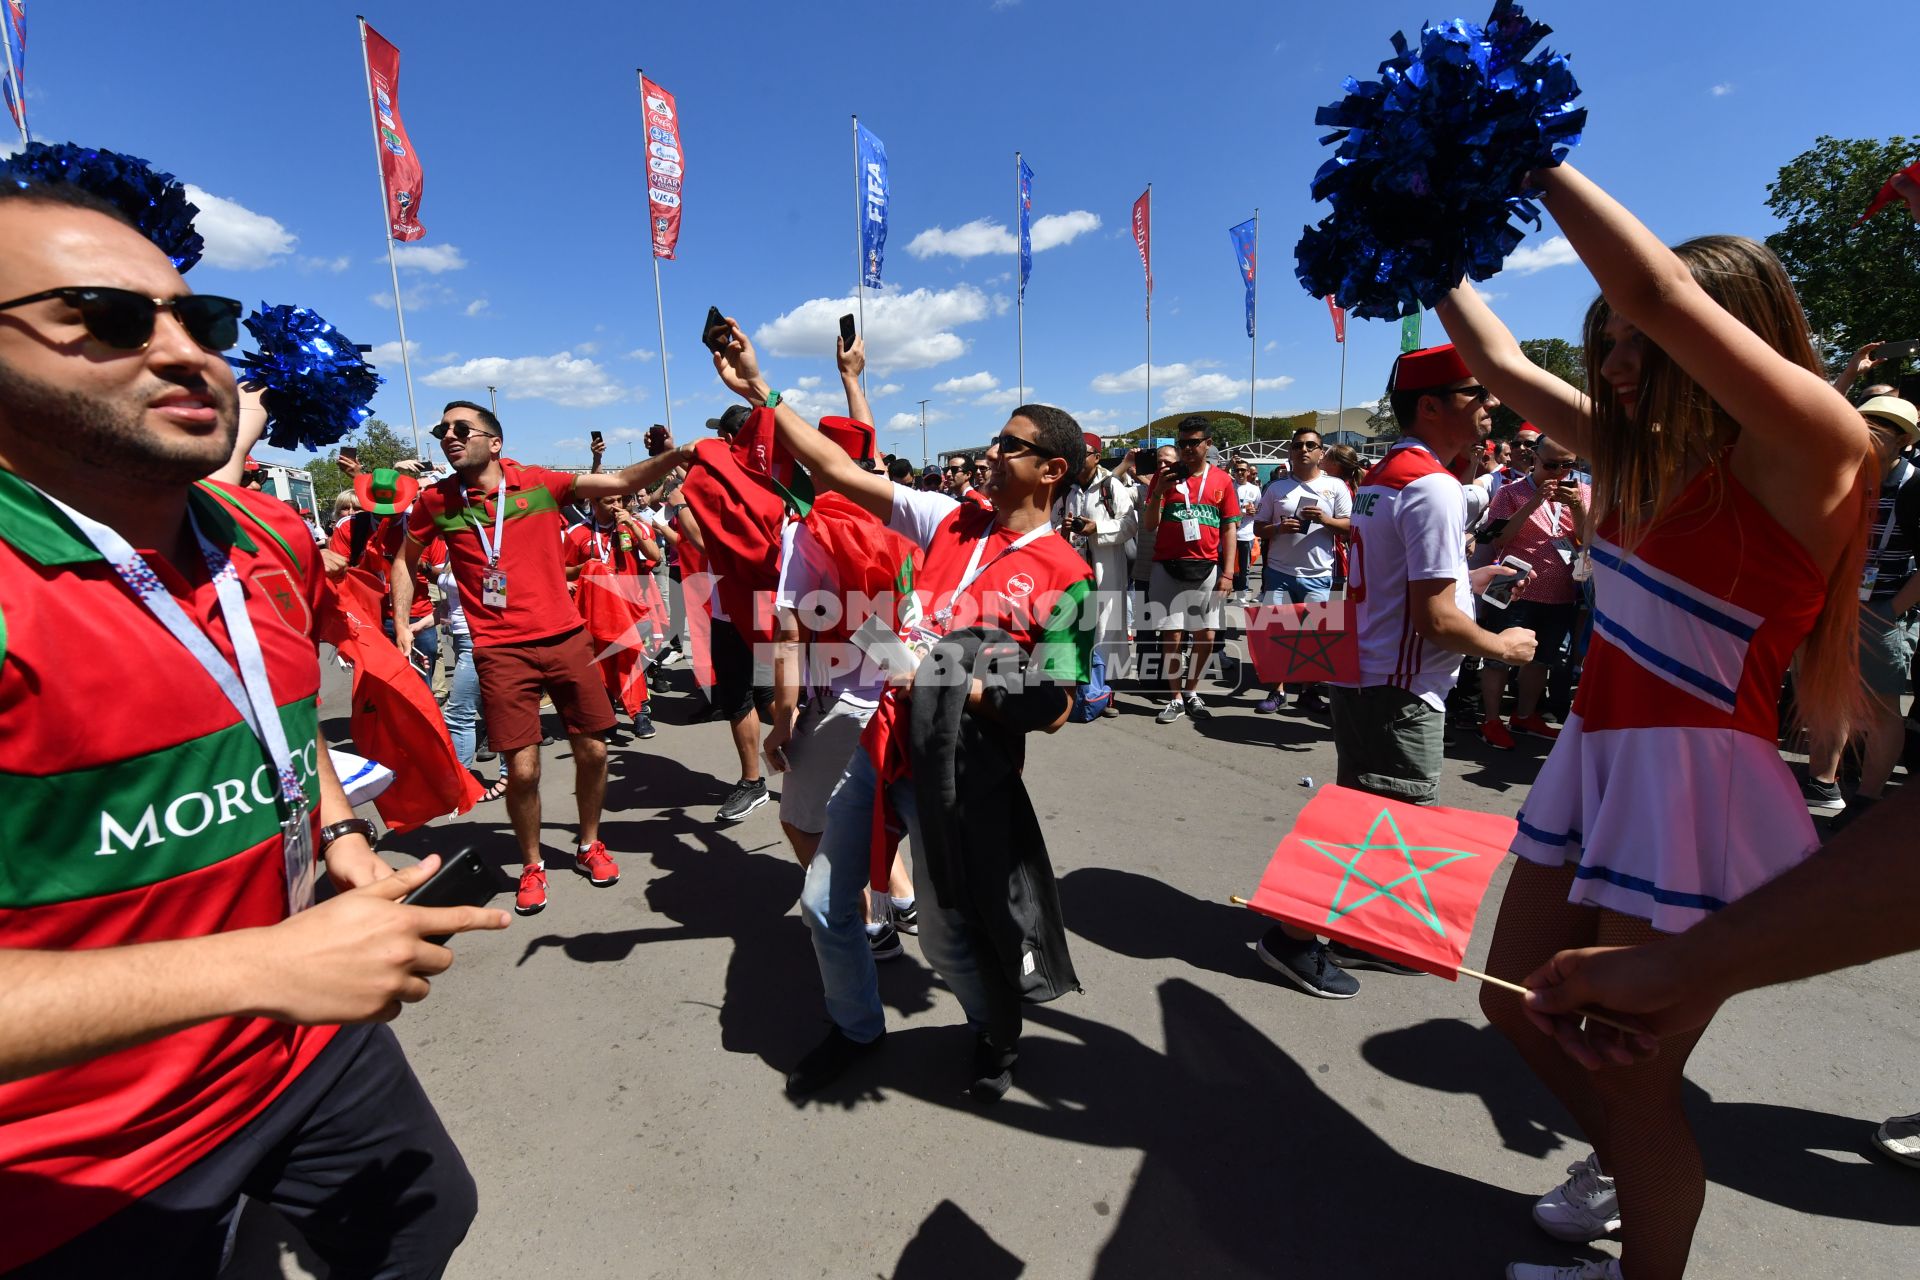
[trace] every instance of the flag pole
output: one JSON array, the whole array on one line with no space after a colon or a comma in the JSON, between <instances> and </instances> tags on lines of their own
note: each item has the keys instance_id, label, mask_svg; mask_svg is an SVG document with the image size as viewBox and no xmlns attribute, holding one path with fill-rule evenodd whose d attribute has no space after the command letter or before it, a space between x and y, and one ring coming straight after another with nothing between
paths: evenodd
<instances>
[{"instance_id":1,"label":"flag pole","mask_svg":"<svg viewBox=\"0 0 1920 1280\"><path fill-rule=\"evenodd\" d=\"M657 247L653 236L652 225L649 221L647 235L656 299L656 309L659 337L659 354L665 404L666 425L670 438L673 432L672 405L668 368L663 299ZM645 124L645 113L644 74L642 69L636 68L637 83L643 106L643 129Z\"/></svg>"},{"instance_id":2,"label":"flag pole","mask_svg":"<svg viewBox=\"0 0 1920 1280\"><path fill-rule=\"evenodd\" d=\"M855 241L856 259L856 282L860 336L864 339L866 331L864 316L864 260L862 256L862 226L864 214L864 181L860 169L857 113L852 118L852 147L856 197ZM861 376L861 384L863 396L867 391L866 371L863 365Z\"/></svg>"},{"instance_id":3,"label":"flag pole","mask_svg":"<svg viewBox=\"0 0 1920 1280\"><path fill-rule=\"evenodd\" d=\"M14 29L10 14L0 8L0 44L4 45L6 62L5 69L7 81L11 89L18 117L16 123L19 129L23 146L30 143L24 88L18 74L13 45ZM24 49L20 59L24 61Z\"/></svg>"},{"instance_id":4,"label":"flag pole","mask_svg":"<svg viewBox=\"0 0 1920 1280\"><path fill-rule=\"evenodd\" d=\"M1344 385L1347 357L1347 344L1343 334L1340 344L1342 353L1339 382L1339 396L1335 430L1339 431L1344 429Z\"/></svg>"},{"instance_id":5,"label":"flag pole","mask_svg":"<svg viewBox=\"0 0 1920 1280\"><path fill-rule=\"evenodd\" d=\"M1015 250L1016 305L1018 333L1017 346L1017 404L1024 403L1024 283L1020 278L1021 264L1021 248L1018 230L1016 229ZM1020 189L1022 153L1016 149L1016 228L1018 228L1020 215L1025 212L1021 199Z\"/></svg>"},{"instance_id":6,"label":"flag pole","mask_svg":"<svg viewBox=\"0 0 1920 1280\"><path fill-rule=\"evenodd\" d=\"M1152 205L1151 196L1152 185L1149 181L1146 192L1149 235L1146 247L1145 273L1147 280L1145 314L1146 326L1146 416L1141 447L1152 447L1151 424L1153 420L1151 393L1152 368L1151 317L1151 238L1150 234Z\"/></svg>"},{"instance_id":7,"label":"flag pole","mask_svg":"<svg viewBox=\"0 0 1920 1280\"><path fill-rule=\"evenodd\" d=\"M376 174L381 203L381 217L390 269L404 377L407 393L415 457L422 457L418 420L410 367L410 357L404 324L404 314L393 245L392 224L384 170L379 159L379 125L366 38L367 25L363 16L358 17L371 126L376 143Z\"/></svg>"},{"instance_id":8,"label":"flag pole","mask_svg":"<svg viewBox=\"0 0 1920 1280\"><path fill-rule=\"evenodd\" d=\"M1259 210L1257 206L1254 211L1254 282L1254 303L1250 323L1249 445L1257 439L1257 418L1255 414L1255 402L1257 387L1257 315L1258 311L1257 292L1259 253Z\"/></svg>"}]
</instances>

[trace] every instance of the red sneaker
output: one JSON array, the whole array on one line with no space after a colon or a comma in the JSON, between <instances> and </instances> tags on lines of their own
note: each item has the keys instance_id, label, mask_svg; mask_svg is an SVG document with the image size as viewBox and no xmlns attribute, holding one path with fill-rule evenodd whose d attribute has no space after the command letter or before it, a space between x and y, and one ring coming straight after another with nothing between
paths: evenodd
<instances>
[{"instance_id":1,"label":"red sneaker","mask_svg":"<svg viewBox=\"0 0 1920 1280\"><path fill-rule=\"evenodd\" d=\"M1551 741L1560 737L1560 730L1549 725L1539 713L1525 718L1514 717L1510 722L1512 731Z\"/></svg>"},{"instance_id":2,"label":"red sneaker","mask_svg":"<svg viewBox=\"0 0 1920 1280\"><path fill-rule=\"evenodd\" d=\"M520 878L514 909L517 914L525 916L536 914L545 908L547 897L547 881L544 865L535 865L524 868Z\"/></svg>"},{"instance_id":3,"label":"red sneaker","mask_svg":"<svg viewBox=\"0 0 1920 1280\"><path fill-rule=\"evenodd\" d=\"M576 853L575 870L589 878L591 884L596 887L608 887L618 882L620 872L616 862L607 852L603 842L596 841L587 850Z\"/></svg>"},{"instance_id":4,"label":"red sneaker","mask_svg":"<svg viewBox=\"0 0 1920 1280\"><path fill-rule=\"evenodd\" d=\"M1487 744L1501 750L1512 751L1516 746L1515 740L1505 724L1496 717L1489 717L1480 725L1480 735Z\"/></svg>"}]
</instances>

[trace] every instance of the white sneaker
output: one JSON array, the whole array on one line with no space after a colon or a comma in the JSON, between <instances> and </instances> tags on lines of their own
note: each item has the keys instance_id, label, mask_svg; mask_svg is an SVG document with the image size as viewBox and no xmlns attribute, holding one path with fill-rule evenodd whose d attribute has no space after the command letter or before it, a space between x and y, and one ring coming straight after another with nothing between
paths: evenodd
<instances>
[{"instance_id":1,"label":"white sneaker","mask_svg":"<svg viewBox=\"0 0 1920 1280\"><path fill-rule=\"evenodd\" d=\"M1568 1167L1568 1180L1536 1201L1532 1213L1536 1224L1549 1235L1564 1241L1585 1243L1617 1232L1620 1228L1617 1198L1613 1179L1602 1174L1596 1153Z\"/></svg>"},{"instance_id":2,"label":"white sneaker","mask_svg":"<svg viewBox=\"0 0 1920 1280\"><path fill-rule=\"evenodd\" d=\"M1506 1271L1507 1280L1623 1280L1618 1259L1609 1258L1604 1260L1579 1263L1562 1267L1540 1264L1510 1263Z\"/></svg>"},{"instance_id":3,"label":"white sneaker","mask_svg":"<svg viewBox=\"0 0 1920 1280\"><path fill-rule=\"evenodd\" d=\"M1879 1127L1874 1136L1875 1143L1881 1152L1890 1158L1908 1165L1920 1167L1920 1112L1912 1115L1891 1118Z\"/></svg>"}]
</instances>

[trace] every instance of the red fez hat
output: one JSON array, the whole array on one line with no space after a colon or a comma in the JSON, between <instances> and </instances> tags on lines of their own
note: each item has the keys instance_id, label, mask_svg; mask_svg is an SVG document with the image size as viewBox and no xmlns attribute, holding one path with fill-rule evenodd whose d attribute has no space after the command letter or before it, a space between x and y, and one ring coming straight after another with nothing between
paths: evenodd
<instances>
[{"instance_id":1,"label":"red fez hat","mask_svg":"<svg viewBox=\"0 0 1920 1280\"><path fill-rule=\"evenodd\" d=\"M1525 436L1530 436L1537 439L1543 434L1539 429L1528 422L1522 422L1516 433L1516 437Z\"/></svg>"},{"instance_id":2,"label":"red fez hat","mask_svg":"<svg viewBox=\"0 0 1920 1280\"><path fill-rule=\"evenodd\" d=\"M819 428L822 434L838 445L851 457L857 461L867 462L873 460L875 447L875 432L872 426L850 418L829 416L819 420Z\"/></svg>"},{"instance_id":3,"label":"red fez hat","mask_svg":"<svg viewBox=\"0 0 1920 1280\"><path fill-rule=\"evenodd\" d=\"M1098 455L1102 447L1101 438L1091 432L1083 433L1083 444L1090 455Z\"/></svg>"},{"instance_id":4,"label":"red fez hat","mask_svg":"<svg viewBox=\"0 0 1920 1280\"><path fill-rule=\"evenodd\" d=\"M1452 344L1403 353L1396 359L1393 377L1393 391L1415 391L1441 387L1470 378L1472 374Z\"/></svg>"}]
</instances>

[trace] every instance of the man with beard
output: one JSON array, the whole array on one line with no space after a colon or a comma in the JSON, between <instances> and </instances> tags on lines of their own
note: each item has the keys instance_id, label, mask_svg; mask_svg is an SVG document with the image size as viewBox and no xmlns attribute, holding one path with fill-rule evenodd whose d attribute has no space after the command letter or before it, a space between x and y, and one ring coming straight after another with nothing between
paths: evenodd
<instances>
[{"instance_id":1,"label":"man with beard","mask_svg":"<svg viewBox=\"0 0 1920 1280\"><path fill-rule=\"evenodd\" d=\"M220 353L236 345L240 302L191 294L165 255L111 205L68 186L0 184L0 200L0 662L0 1006L0 1180L8 1188L0 1271L23 1276L214 1274L242 1192L275 1205L338 1274L438 1275L475 1213L475 1186L385 1022L451 964L453 953L426 937L506 925L504 912L404 906L439 860L395 873L370 848L371 825L353 817L318 732L319 663L311 626L322 575L313 541L285 504L226 484L194 483L226 464L236 444L235 378ZM312 907L317 852L340 893ZM123 663L86 657L136 654L138 680Z\"/></svg>"}]
</instances>

